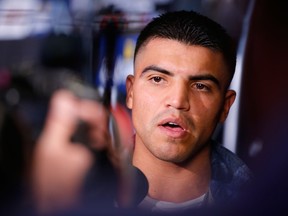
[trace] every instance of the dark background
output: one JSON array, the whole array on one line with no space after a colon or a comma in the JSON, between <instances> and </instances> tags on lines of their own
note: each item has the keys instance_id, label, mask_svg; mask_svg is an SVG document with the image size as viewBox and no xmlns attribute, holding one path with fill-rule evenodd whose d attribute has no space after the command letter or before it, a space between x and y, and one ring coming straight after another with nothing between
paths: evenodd
<instances>
[{"instance_id":1,"label":"dark background","mask_svg":"<svg viewBox=\"0 0 288 216\"><path fill-rule=\"evenodd\" d=\"M241 91L236 152L261 179L260 188L266 191L283 191L287 190L286 176L288 161L288 113L288 22L288 1L255 0L244 57L243 79L241 85ZM23 74L35 66L44 66L50 69L61 68L70 68L85 78L89 84L95 84L95 78L98 74L102 56L98 53L101 42L99 34L99 28L87 30L96 34L86 34L87 29L78 30L70 35L61 35L55 38L55 32L46 32L45 34L29 36L19 39L10 39L0 40L0 163L0 203L15 202L15 194L21 193L23 182L25 182L34 141L40 131L49 96L40 94ZM193 1L181 0L163 2L155 4L155 10L148 12L147 18L166 10L193 9L206 15L222 24L232 36L237 44L241 38L244 21L248 6L252 2L248 0L197 0ZM7 100L7 92L14 88L19 92L21 100L14 104ZM102 17L111 13L117 13L120 17L127 12L120 12L110 7L101 12L97 11L93 15ZM132 31L133 35L137 35L141 28ZM124 98L122 94L118 101L124 104ZM263 196L276 196L272 192ZM123 35L132 32L126 29ZM145 24L148 20L140 21ZM1 15L4 10L0 10Z\"/></svg>"}]
</instances>

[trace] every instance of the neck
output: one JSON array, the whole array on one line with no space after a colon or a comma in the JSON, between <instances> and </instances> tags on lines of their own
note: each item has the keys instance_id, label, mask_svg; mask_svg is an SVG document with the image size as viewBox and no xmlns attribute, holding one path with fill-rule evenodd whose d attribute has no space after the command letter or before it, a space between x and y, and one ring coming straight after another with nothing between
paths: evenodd
<instances>
[{"instance_id":1,"label":"neck","mask_svg":"<svg viewBox=\"0 0 288 216\"><path fill-rule=\"evenodd\" d=\"M159 200L178 203L194 199L202 195L208 191L211 175L210 152L210 146L208 145L199 152L192 158L184 163L179 164L161 160L153 156L147 148L141 143L136 142L133 157L133 165L142 171L148 180L149 184L149 188L148 195L152 198Z\"/></svg>"}]
</instances>

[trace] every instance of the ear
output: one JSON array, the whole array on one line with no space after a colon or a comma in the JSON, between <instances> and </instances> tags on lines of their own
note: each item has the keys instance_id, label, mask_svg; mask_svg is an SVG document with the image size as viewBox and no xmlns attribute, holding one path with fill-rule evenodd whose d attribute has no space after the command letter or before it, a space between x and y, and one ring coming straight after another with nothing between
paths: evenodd
<instances>
[{"instance_id":1,"label":"ear","mask_svg":"<svg viewBox=\"0 0 288 216\"><path fill-rule=\"evenodd\" d=\"M222 112L220 116L220 122L223 123L226 119L228 115L230 109L235 100L236 96L236 92L233 90L227 90L226 92L225 99Z\"/></svg>"},{"instance_id":2,"label":"ear","mask_svg":"<svg viewBox=\"0 0 288 216\"><path fill-rule=\"evenodd\" d=\"M126 106L130 109L132 109L133 105L133 92L134 76L132 75L128 75L126 79Z\"/></svg>"}]
</instances>

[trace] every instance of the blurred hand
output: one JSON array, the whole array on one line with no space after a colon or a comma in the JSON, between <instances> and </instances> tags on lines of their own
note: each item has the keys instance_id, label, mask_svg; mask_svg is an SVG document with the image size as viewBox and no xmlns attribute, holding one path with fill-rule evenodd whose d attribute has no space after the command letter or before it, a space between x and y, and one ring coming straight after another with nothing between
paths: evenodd
<instances>
[{"instance_id":1,"label":"blurred hand","mask_svg":"<svg viewBox=\"0 0 288 216\"><path fill-rule=\"evenodd\" d=\"M32 185L37 209L44 214L54 210L64 209L68 207L77 205L77 199L81 191L81 187L86 174L93 164L93 156L90 150L82 144L71 142L71 137L76 131L79 121L83 121L87 123L89 127L89 137L91 141L90 147L98 150L102 150L106 148L111 148L111 139L108 128L108 113L101 104L90 100L80 99L76 97L68 91L64 90L60 90L53 95L46 121L43 131L36 145L33 161Z\"/></svg>"}]
</instances>

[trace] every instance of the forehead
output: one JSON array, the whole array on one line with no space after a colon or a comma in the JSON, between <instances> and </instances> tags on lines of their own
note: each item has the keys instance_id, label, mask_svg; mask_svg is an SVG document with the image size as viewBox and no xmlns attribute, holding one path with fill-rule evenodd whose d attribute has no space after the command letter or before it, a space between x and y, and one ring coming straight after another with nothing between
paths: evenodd
<instances>
[{"instance_id":1,"label":"forehead","mask_svg":"<svg viewBox=\"0 0 288 216\"><path fill-rule=\"evenodd\" d=\"M166 69L172 72L190 75L195 75L199 73L211 73L219 79L223 80L228 79L228 73L226 65L223 57L221 53L201 46L192 45L188 45L175 40L166 39L160 38L155 38L150 40L142 47L140 49L135 59L135 75L137 76L145 66L146 67L150 65L155 65Z\"/></svg>"}]
</instances>

